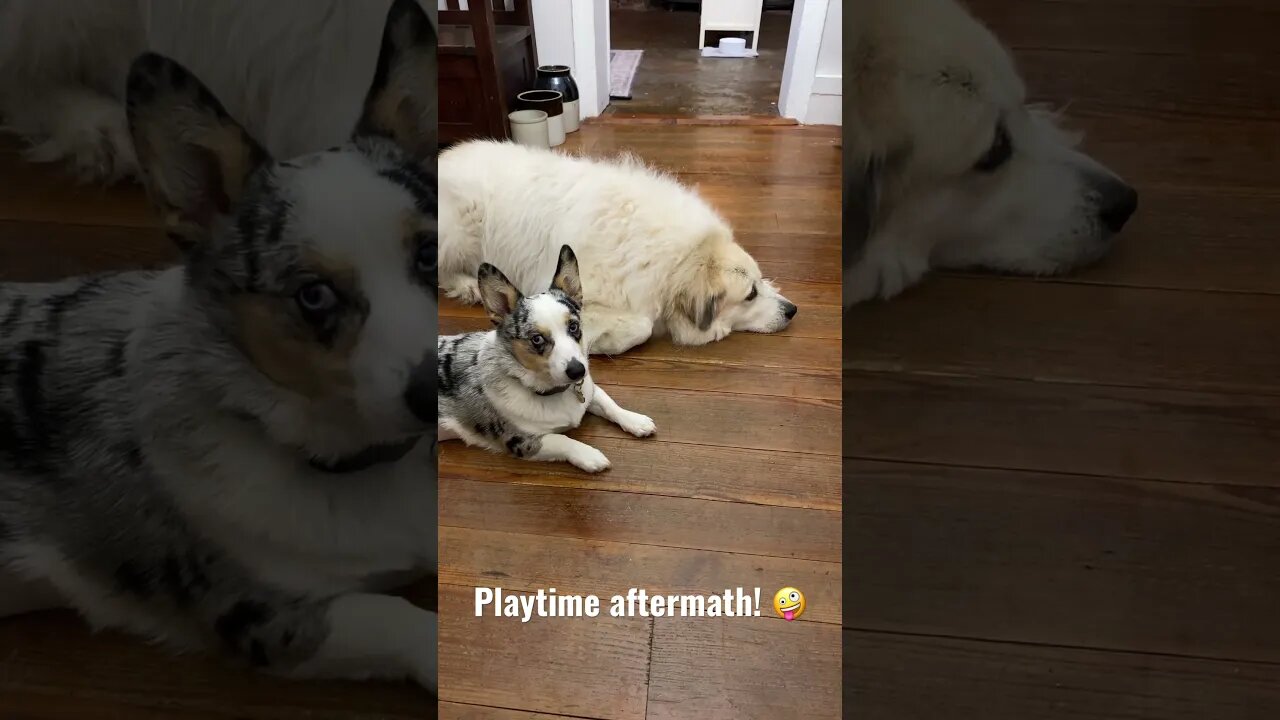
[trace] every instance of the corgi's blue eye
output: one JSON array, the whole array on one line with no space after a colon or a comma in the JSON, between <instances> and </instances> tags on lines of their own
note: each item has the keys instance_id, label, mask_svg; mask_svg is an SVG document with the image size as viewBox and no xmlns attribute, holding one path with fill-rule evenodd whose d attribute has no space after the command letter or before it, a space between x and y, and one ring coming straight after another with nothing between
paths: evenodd
<instances>
[{"instance_id":1,"label":"corgi's blue eye","mask_svg":"<svg viewBox=\"0 0 1280 720\"><path fill-rule=\"evenodd\" d=\"M580 329L578 321L571 321L568 325L567 329L570 334L576 336L579 332Z\"/></svg>"},{"instance_id":2,"label":"corgi's blue eye","mask_svg":"<svg viewBox=\"0 0 1280 720\"><path fill-rule=\"evenodd\" d=\"M535 334L530 337L530 341L532 345L536 348L543 346L545 343L545 338L540 334Z\"/></svg>"},{"instance_id":3,"label":"corgi's blue eye","mask_svg":"<svg viewBox=\"0 0 1280 720\"><path fill-rule=\"evenodd\" d=\"M295 298L300 309L308 315L313 317L327 314L338 308L340 304L340 300L336 291L331 284L325 281L317 281L305 285L296 293Z\"/></svg>"}]
</instances>

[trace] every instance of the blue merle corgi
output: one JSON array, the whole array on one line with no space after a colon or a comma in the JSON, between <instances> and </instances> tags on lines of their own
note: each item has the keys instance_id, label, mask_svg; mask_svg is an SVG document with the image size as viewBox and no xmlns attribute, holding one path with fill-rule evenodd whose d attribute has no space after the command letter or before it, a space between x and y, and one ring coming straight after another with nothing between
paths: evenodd
<instances>
[{"instance_id":1,"label":"blue merle corgi","mask_svg":"<svg viewBox=\"0 0 1280 720\"><path fill-rule=\"evenodd\" d=\"M91 624L132 630L181 649L220 648L251 666L290 676L411 679L432 690L436 684L437 615L387 592L435 571L437 559L434 405L436 315L435 34L429 19L414 0L398 0L388 14L375 76L350 141L336 148L288 160L273 160L189 71L161 55L145 54L131 64L126 107L144 184L185 260L172 270L121 273L36 284L0 283L0 615L56 606L75 607Z\"/></svg>"},{"instance_id":2,"label":"blue merle corgi","mask_svg":"<svg viewBox=\"0 0 1280 720\"><path fill-rule=\"evenodd\" d=\"M609 460L597 449L562 433L579 426L587 412L609 420L636 437L652 436L657 427L649 417L623 409L591 380L581 324L582 291L577 260L570 246L563 246L549 290L526 298L494 265L482 264L478 272L478 290L494 330L440 337L437 345L438 439L463 439L466 443L535 461L566 461L590 474L610 468Z\"/></svg>"}]
</instances>

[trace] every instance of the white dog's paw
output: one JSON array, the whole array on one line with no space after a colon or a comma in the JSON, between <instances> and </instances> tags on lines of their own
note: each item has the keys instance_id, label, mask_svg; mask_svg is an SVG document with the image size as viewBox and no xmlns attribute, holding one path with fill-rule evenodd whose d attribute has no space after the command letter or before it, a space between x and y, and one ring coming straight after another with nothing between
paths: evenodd
<instances>
[{"instance_id":1,"label":"white dog's paw","mask_svg":"<svg viewBox=\"0 0 1280 720\"><path fill-rule=\"evenodd\" d=\"M626 432L636 437L647 437L653 435L656 431L656 425L654 421L647 416L637 413L631 411L623 410L617 424Z\"/></svg>"},{"instance_id":2,"label":"white dog's paw","mask_svg":"<svg viewBox=\"0 0 1280 720\"><path fill-rule=\"evenodd\" d=\"M602 452L595 448L581 443L581 447L575 447L566 460L573 465L589 473L596 473L610 468L610 462Z\"/></svg>"},{"instance_id":3,"label":"white dog's paw","mask_svg":"<svg viewBox=\"0 0 1280 720\"><path fill-rule=\"evenodd\" d=\"M928 261L909 252L895 252L884 247L868 248L868 252L845 276L843 292L846 306L873 299L890 299L917 283L928 270Z\"/></svg>"},{"instance_id":4,"label":"white dog's paw","mask_svg":"<svg viewBox=\"0 0 1280 720\"><path fill-rule=\"evenodd\" d=\"M477 276L457 275L442 286L447 296L464 304L473 305L481 303L481 298L478 280Z\"/></svg>"},{"instance_id":5,"label":"white dog's paw","mask_svg":"<svg viewBox=\"0 0 1280 720\"><path fill-rule=\"evenodd\" d=\"M123 105L113 100L85 95L82 101L79 97L64 109L64 115L58 118L52 132L26 151L25 157L32 162L66 162L79 181L109 184L137 174L137 162Z\"/></svg>"}]
</instances>

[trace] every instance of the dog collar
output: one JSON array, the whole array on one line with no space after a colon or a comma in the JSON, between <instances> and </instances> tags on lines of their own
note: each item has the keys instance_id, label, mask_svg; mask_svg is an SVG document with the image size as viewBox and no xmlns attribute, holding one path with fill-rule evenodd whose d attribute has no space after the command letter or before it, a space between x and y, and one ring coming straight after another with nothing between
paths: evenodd
<instances>
[{"instance_id":1,"label":"dog collar","mask_svg":"<svg viewBox=\"0 0 1280 720\"><path fill-rule=\"evenodd\" d=\"M384 463L392 463L401 459L415 447L420 438L414 437L405 441L369 446L355 453L332 460L324 460L314 457L309 459L309 464L315 469L335 474L357 472Z\"/></svg>"},{"instance_id":2,"label":"dog collar","mask_svg":"<svg viewBox=\"0 0 1280 720\"><path fill-rule=\"evenodd\" d=\"M573 388L579 402L585 402L585 397L582 391L583 380L578 382L564 385L544 391L534 391L537 395L546 397L560 394L571 388Z\"/></svg>"}]
</instances>

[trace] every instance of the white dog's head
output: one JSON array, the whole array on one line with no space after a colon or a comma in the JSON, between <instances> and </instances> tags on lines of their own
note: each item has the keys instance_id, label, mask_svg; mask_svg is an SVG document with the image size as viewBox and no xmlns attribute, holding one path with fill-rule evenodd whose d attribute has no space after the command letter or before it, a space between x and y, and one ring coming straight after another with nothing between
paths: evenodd
<instances>
[{"instance_id":1,"label":"white dog's head","mask_svg":"<svg viewBox=\"0 0 1280 720\"><path fill-rule=\"evenodd\" d=\"M980 267L1027 274L1057 274L1099 259L1136 208L1137 193L1115 174L1075 148L1078 138L1059 129L1051 113L1026 105L1024 87L1007 52L987 29L950 0L869 0L853 13L854 43L846 58L852 91L847 97L852 110L846 131L847 212L856 252L847 259L854 265L864 260L915 269L915 277L877 278L884 286L863 294L888 296L913 282L928 267Z\"/></svg>"},{"instance_id":2,"label":"white dog's head","mask_svg":"<svg viewBox=\"0 0 1280 720\"><path fill-rule=\"evenodd\" d=\"M797 306L786 299L771 282L764 278L755 260L733 239L727 227L708 234L692 255L679 265L679 270L671 279L675 301L665 322L674 342L686 345L698 345L720 340L736 331L771 333L785 329L797 312Z\"/></svg>"}]
</instances>

